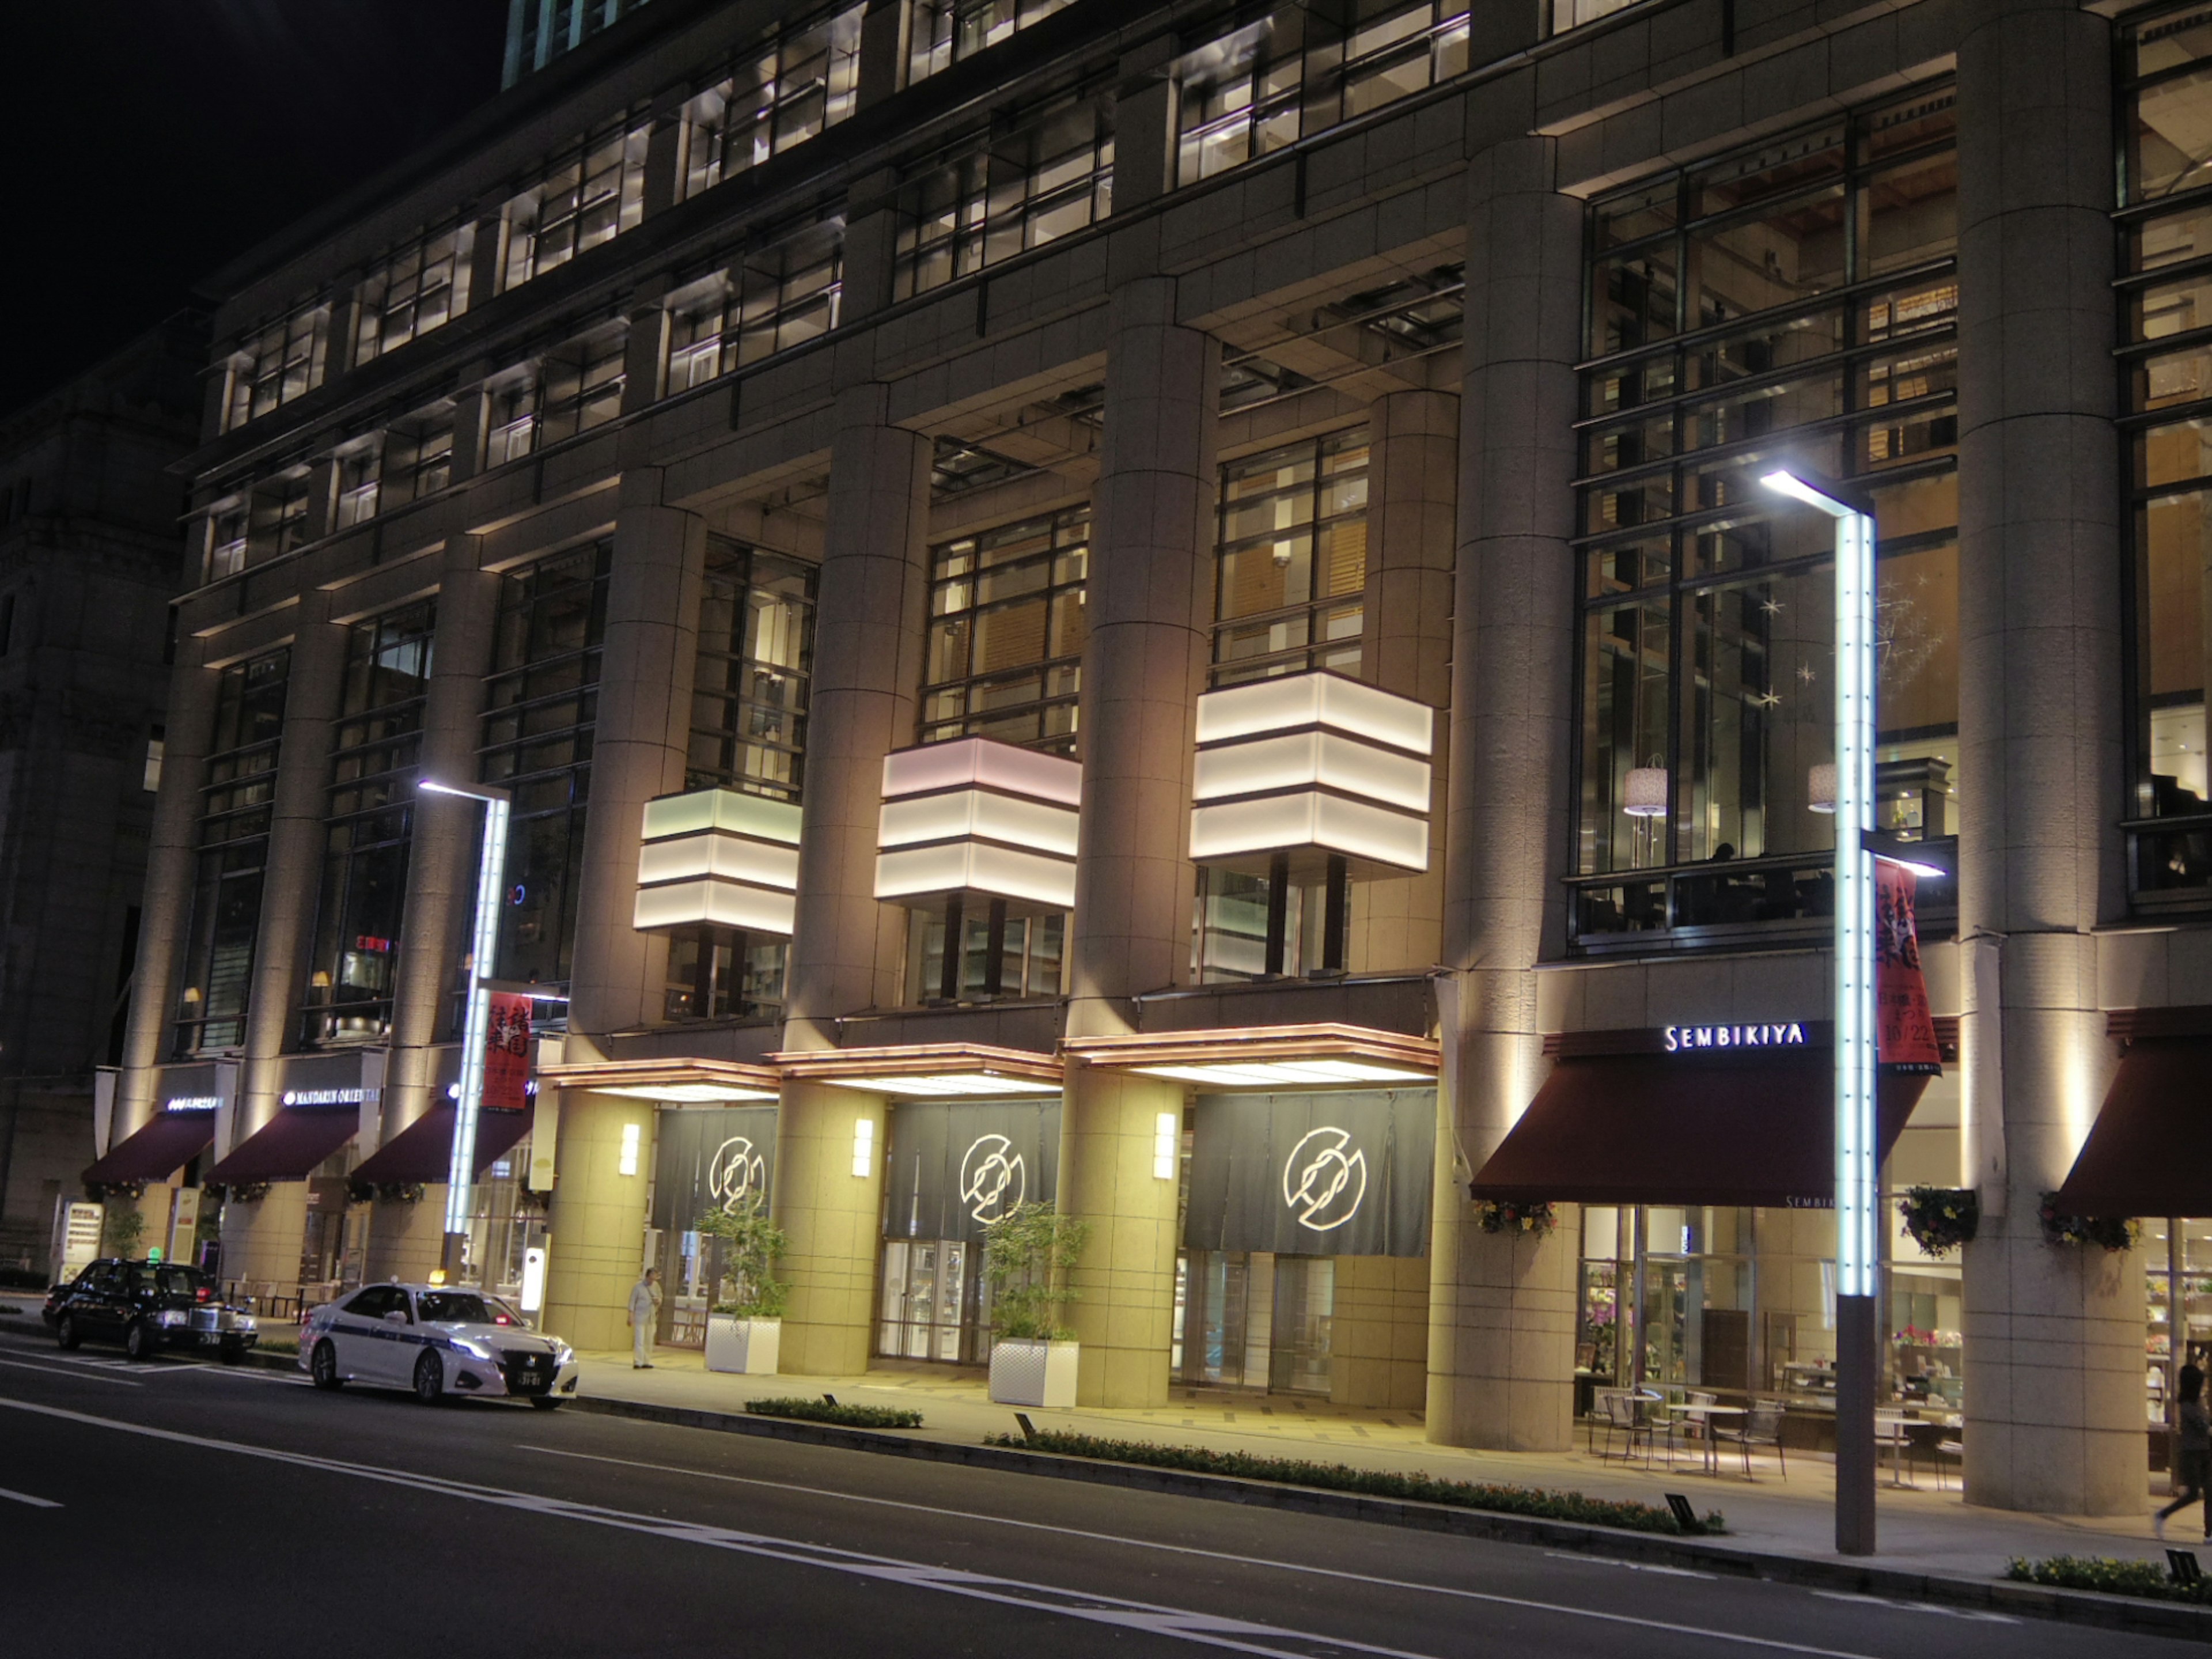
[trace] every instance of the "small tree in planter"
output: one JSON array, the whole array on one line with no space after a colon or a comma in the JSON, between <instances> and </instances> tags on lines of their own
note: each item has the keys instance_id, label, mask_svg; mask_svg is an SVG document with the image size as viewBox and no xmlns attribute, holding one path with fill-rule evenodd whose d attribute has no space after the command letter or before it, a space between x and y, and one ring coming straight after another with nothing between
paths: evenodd
<instances>
[{"instance_id":1,"label":"small tree in planter","mask_svg":"<svg viewBox=\"0 0 2212 1659\"><path fill-rule=\"evenodd\" d=\"M774 1277L774 1263L787 1248L786 1235L771 1223L762 1195L750 1193L737 1206L717 1210L701 1218L697 1227L702 1238L722 1241L722 1259L716 1272L707 1332L706 1360L709 1370L751 1375L775 1375L779 1364L781 1319L788 1303L788 1286Z\"/></svg>"},{"instance_id":2,"label":"small tree in planter","mask_svg":"<svg viewBox=\"0 0 2212 1659\"><path fill-rule=\"evenodd\" d=\"M1062 1407L1073 1405L1079 1348L1059 1316L1078 1295L1065 1281L1089 1236L1091 1224L1060 1215L1041 1203L1023 1204L985 1227L985 1279L990 1292L994 1341L991 1352L989 1397L996 1403Z\"/></svg>"}]
</instances>

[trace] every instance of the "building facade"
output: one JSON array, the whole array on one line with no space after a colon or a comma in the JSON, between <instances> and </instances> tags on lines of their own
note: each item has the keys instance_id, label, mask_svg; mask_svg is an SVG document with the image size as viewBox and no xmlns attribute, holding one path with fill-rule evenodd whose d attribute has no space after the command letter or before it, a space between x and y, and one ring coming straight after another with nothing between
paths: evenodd
<instances>
[{"instance_id":1,"label":"building facade","mask_svg":"<svg viewBox=\"0 0 2212 1659\"><path fill-rule=\"evenodd\" d=\"M1446 1443L1559 1449L1600 1389L1648 1384L1784 1400L1815 1438L1834 1383L1828 1097L1834 634L1828 522L1758 486L1783 461L1863 491L1878 520L1882 822L1919 848L1918 941L1945 1068L1884 1085L1885 1187L1972 1194L1979 1231L1947 1255L1885 1230L1885 1387L1963 1449L1974 1502L2087 1514L2138 1505L2173 1368L2212 1316L2197 1295L2189 1068L2212 1032L2212 802L2204 777L2203 384L2205 23L2190 9L1931 0L1843 14L1783 0L1118 9L894 0L815 13L654 0L528 75L442 145L230 274L192 480L191 562L109 1175L173 1187L186 1142L222 1194L223 1272L281 1296L434 1261L479 810L416 783L496 784L513 798L494 976L538 1000L535 1103L486 1119L472 1266L504 1284L544 1249L547 1316L583 1347L614 1347L641 1261L670 1270L669 1340L696 1340L713 1272L696 1224L706 1207L763 1190L790 1242L784 1370L982 1357L979 1229L1014 1201L1047 1200L1091 1225L1073 1283L1085 1402L1156 1406L1175 1384L1265 1387L1415 1410ZM2131 1249L2071 1242L2073 1217L2142 1218Z\"/></svg>"},{"instance_id":2,"label":"building facade","mask_svg":"<svg viewBox=\"0 0 2212 1659\"><path fill-rule=\"evenodd\" d=\"M198 442L206 319L182 313L0 422L0 1265L45 1275L61 1206L81 1196L77 1177L94 1121L97 1069L120 1060L148 844L163 757L164 705L171 669L168 605L182 574L175 530L185 504L184 483L169 470Z\"/></svg>"}]
</instances>

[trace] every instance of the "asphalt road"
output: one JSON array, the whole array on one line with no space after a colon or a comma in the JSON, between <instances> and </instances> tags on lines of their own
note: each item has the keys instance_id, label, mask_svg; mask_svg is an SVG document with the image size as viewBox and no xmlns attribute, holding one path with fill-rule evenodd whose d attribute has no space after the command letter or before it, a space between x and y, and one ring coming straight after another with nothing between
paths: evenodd
<instances>
[{"instance_id":1,"label":"asphalt road","mask_svg":"<svg viewBox=\"0 0 2212 1659\"><path fill-rule=\"evenodd\" d=\"M2114 1659L2201 1651L2196 1644L1917 1604L1857 1597L1195 1500L477 1400L426 1408L402 1393L319 1393L286 1374L168 1359L143 1366L90 1346L70 1357L27 1337L0 1336L0 1650L11 1653L601 1656L970 1656L1059 1659L1227 1651L1305 1659L1330 1656L1583 1656L2010 1659L2054 1654Z\"/></svg>"}]
</instances>

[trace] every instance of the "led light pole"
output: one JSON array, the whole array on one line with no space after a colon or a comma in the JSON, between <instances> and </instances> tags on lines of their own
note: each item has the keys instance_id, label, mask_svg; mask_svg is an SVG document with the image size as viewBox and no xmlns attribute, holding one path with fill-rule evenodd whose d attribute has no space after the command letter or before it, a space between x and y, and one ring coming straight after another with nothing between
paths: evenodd
<instances>
[{"instance_id":1,"label":"led light pole","mask_svg":"<svg viewBox=\"0 0 2212 1659\"><path fill-rule=\"evenodd\" d=\"M496 954L500 896L503 887L510 806L509 792L489 786L456 787L424 779L417 786L422 792L471 799L484 805L483 831L470 957L465 976L467 992L458 1103L451 1148L441 1267L447 1283L457 1281L462 1270L466 1239L472 1216L475 1155L484 1080L490 1004L489 983Z\"/></svg>"},{"instance_id":2,"label":"led light pole","mask_svg":"<svg viewBox=\"0 0 2212 1659\"><path fill-rule=\"evenodd\" d=\"M1874 829L1876 672L1874 647L1876 528L1871 513L1831 486L1817 487L1788 470L1778 470L1760 478L1765 487L1824 512L1835 521L1836 682L1834 1122L1837 1309L1837 1446L1836 1545L1840 1554L1870 1555L1876 1549L1875 1394L1878 1367L1878 1176L1874 871L1868 840Z\"/></svg>"}]
</instances>

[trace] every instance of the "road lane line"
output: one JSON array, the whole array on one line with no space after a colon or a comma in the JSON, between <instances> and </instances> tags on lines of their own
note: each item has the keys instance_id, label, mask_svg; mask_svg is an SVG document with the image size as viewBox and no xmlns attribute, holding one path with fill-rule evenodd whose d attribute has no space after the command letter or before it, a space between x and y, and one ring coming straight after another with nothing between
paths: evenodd
<instances>
[{"instance_id":1,"label":"road lane line","mask_svg":"<svg viewBox=\"0 0 2212 1659\"><path fill-rule=\"evenodd\" d=\"M139 1387L143 1384L135 1379L110 1376L97 1370L75 1370L58 1368L52 1364L0 1358L0 1364L35 1372L46 1376L66 1378L70 1380L94 1380L123 1386Z\"/></svg>"},{"instance_id":2,"label":"road lane line","mask_svg":"<svg viewBox=\"0 0 2212 1659\"><path fill-rule=\"evenodd\" d=\"M1978 1622L2018 1623L2017 1618L1992 1612L1954 1607L1939 1604L1895 1599L1865 1594L1814 1589L1810 1594L1828 1600L1956 1618Z\"/></svg>"},{"instance_id":3,"label":"road lane line","mask_svg":"<svg viewBox=\"0 0 2212 1659\"><path fill-rule=\"evenodd\" d=\"M1436 1659L1407 1650L1022 1580L1010 1579L566 1500L187 1433L0 1396L0 1407L180 1444L216 1450L520 1511L571 1520L887 1583L1259 1656L1263 1659L1317 1659L1346 1653L1372 1655L1378 1659Z\"/></svg>"},{"instance_id":4,"label":"road lane line","mask_svg":"<svg viewBox=\"0 0 2212 1659\"><path fill-rule=\"evenodd\" d=\"M1378 1588L1400 1589L1522 1609L1709 1638L1783 1652L1842 1659L1838 1650L1766 1638L1432 1583L1360 1573L1003 1516L772 1480L518 1443L519 1450L839 1499L855 1503L965 1520L1311 1576L1342 1579ZM1559 1559L1635 1567L1639 1564L1547 1551ZM1638 1569L1702 1578L1714 1577L1670 1567Z\"/></svg>"},{"instance_id":5,"label":"road lane line","mask_svg":"<svg viewBox=\"0 0 2212 1659\"><path fill-rule=\"evenodd\" d=\"M0 1499L5 1499L33 1507L45 1509L58 1509L64 1506L58 1502L33 1495L0 1487Z\"/></svg>"}]
</instances>

